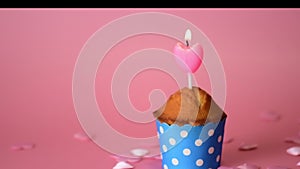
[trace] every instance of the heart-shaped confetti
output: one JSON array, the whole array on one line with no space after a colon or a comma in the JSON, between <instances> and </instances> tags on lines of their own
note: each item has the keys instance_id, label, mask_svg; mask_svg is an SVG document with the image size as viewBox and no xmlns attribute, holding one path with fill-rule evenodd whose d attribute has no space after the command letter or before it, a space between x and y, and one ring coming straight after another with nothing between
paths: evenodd
<instances>
[{"instance_id":1,"label":"heart-shaped confetti","mask_svg":"<svg viewBox=\"0 0 300 169\"><path fill-rule=\"evenodd\" d=\"M126 162L122 161L120 162L119 162L112 168L115 169L128 169L135 168L133 166Z\"/></svg>"},{"instance_id":2,"label":"heart-shaped confetti","mask_svg":"<svg viewBox=\"0 0 300 169\"><path fill-rule=\"evenodd\" d=\"M238 169L260 169L259 165L258 167L257 165L244 163L244 164L237 166Z\"/></svg>"},{"instance_id":3,"label":"heart-shaped confetti","mask_svg":"<svg viewBox=\"0 0 300 169\"><path fill-rule=\"evenodd\" d=\"M287 153L294 156L299 156L300 154L300 147L295 147L297 146L293 147L292 147L286 150Z\"/></svg>"},{"instance_id":4,"label":"heart-shaped confetti","mask_svg":"<svg viewBox=\"0 0 300 169\"><path fill-rule=\"evenodd\" d=\"M133 155L138 157L142 157L149 153L149 151L145 149L137 148L139 149L134 149L130 151Z\"/></svg>"},{"instance_id":5,"label":"heart-shaped confetti","mask_svg":"<svg viewBox=\"0 0 300 169\"><path fill-rule=\"evenodd\" d=\"M257 149L258 145L256 144L248 144L242 143L239 147L238 149L241 151L248 151L252 150Z\"/></svg>"}]
</instances>

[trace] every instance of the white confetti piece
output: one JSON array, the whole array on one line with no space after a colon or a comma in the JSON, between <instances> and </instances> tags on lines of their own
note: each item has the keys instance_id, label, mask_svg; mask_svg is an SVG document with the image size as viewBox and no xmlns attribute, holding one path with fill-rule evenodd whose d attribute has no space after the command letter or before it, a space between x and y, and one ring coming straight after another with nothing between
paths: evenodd
<instances>
[{"instance_id":1,"label":"white confetti piece","mask_svg":"<svg viewBox=\"0 0 300 169\"><path fill-rule=\"evenodd\" d=\"M133 155L138 157L142 157L149 153L149 151L145 149L134 149L130 151Z\"/></svg>"},{"instance_id":2,"label":"white confetti piece","mask_svg":"<svg viewBox=\"0 0 300 169\"><path fill-rule=\"evenodd\" d=\"M128 169L135 168L133 166L123 161L119 162L112 168L115 169Z\"/></svg>"},{"instance_id":3,"label":"white confetti piece","mask_svg":"<svg viewBox=\"0 0 300 169\"><path fill-rule=\"evenodd\" d=\"M300 147L295 147L297 146L293 147L292 147L286 150L287 153L294 156L299 156L300 154Z\"/></svg>"}]
</instances>

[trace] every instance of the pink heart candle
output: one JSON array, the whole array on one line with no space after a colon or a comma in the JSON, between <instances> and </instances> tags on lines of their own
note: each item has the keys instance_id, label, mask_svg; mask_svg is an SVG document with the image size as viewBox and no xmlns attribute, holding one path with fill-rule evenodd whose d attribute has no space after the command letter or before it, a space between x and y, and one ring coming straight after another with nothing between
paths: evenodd
<instances>
[{"instance_id":1,"label":"pink heart candle","mask_svg":"<svg viewBox=\"0 0 300 169\"><path fill-rule=\"evenodd\" d=\"M203 49L200 44L196 44L191 47L190 48L189 41L191 41L191 31L188 29L187 28L185 35L185 37L186 45L182 43L177 43L175 47L173 52L175 56L175 58L177 62L183 69L183 70L187 72L188 78L188 85L189 89L192 89L192 73L194 73L200 66L202 62L203 54Z\"/></svg>"},{"instance_id":2,"label":"pink heart candle","mask_svg":"<svg viewBox=\"0 0 300 169\"><path fill-rule=\"evenodd\" d=\"M197 71L197 70L200 66L202 62L203 54L203 49L200 44L196 44L191 47L180 42L176 44L176 45L174 48L174 53L176 60L178 63L184 70L185 71L189 73L193 73Z\"/></svg>"}]
</instances>

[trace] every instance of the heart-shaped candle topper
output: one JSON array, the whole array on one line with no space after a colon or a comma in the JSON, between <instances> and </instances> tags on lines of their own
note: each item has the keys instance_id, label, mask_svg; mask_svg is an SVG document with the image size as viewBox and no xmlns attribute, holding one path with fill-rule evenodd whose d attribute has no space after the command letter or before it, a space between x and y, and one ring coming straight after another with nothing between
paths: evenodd
<instances>
[{"instance_id":1,"label":"heart-shaped candle topper","mask_svg":"<svg viewBox=\"0 0 300 169\"><path fill-rule=\"evenodd\" d=\"M188 29L187 29L185 34L185 38L186 44L184 44L180 42L176 44L173 51L175 58L175 59L179 65L180 66L184 69L183 70L187 72L188 78L188 88L191 89L192 89L192 73L194 73L200 66L202 62L203 54L203 49L200 44L196 44L191 47L190 46L191 37L192 35L190 30Z\"/></svg>"},{"instance_id":2,"label":"heart-shaped candle topper","mask_svg":"<svg viewBox=\"0 0 300 169\"><path fill-rule=\"evenodd\" d=\"M179 42L174 48L174 54L177 62L183 69L185 71L189 73L193 73L197 71L200 66L202 62L203 54L203 49L200 44L196 44L191 47Z\"/></svg>"}]
</instances>

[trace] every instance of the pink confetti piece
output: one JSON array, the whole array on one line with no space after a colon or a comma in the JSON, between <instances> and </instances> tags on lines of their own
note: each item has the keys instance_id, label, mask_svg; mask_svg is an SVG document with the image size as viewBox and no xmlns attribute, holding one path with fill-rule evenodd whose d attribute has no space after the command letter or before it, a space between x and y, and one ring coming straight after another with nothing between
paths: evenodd
<instances>
[{"instance_id":1,"label":"pink confetti piece","mask_svg":"<svg viewBox=\"0 0 300 169\"><path fill-rule=\"evenodd\" d=\"M267 169L289 169L289 168L281 166L271 166L267 167Z\"/></svg>"},{"instance_id":2,"label":"pink confetti piece","mask_svg":"<svg viewBox=\"0 0 300 169\"><path fill-rule=\"evenodd\" d=\"M257 149L258 145L256 144L248 144L242 143L239 147L238 149L241 151L248 151Z\"/></svg>"},{"instance_id":3,"label":"pink confetti piece","mask_svg":"<svg viewBox=\"0 0 300 169\"><path fill-rule=\"evenodd\" d=\"M75 133L73 137L78 140L81 141L89 141L90 139L90 137L84 133L82 132L77 132L79 133Z\"/></svg>"},{"instance_id":4,"label":"pink confetti piece","mask_svg":"<svg viewBox=\"0 0 300 169\"><path fill-rule=\"evenodd\" d=\"M257 165L244 163L244 164L237 166L238 169L260 169L259 165L258 167Z\"/></svg>"},{"instance_id":5,"label":"pink confetti piece","mask_svg":"<svg viewBox=\"0 0 300 169\"><path fill-rule=\"evenodd\" d=\"M126 169L135 168L133 166L126 162L122 161L120 162L119 162L112 168L115 169Z\"/></svg>"},{"instance_id":6,"label":"pink confetti piece","mask_svg":"<svg viewBox=\"0 0 300 169\"><path fill-rule=\"evenodd\" d=\"M300 167L300 160L296 165L296 166Z\"/></svg>"},{"instance_id":7,"label":"pink confetti piece","mask_svg":"<svg viewBox=\"0 0 300 169\"><path fill-rule=\"evenodd\" d=\"M300 147L295 147L297 146L289 148L285 151L289 154L295 156L299 156L300 154Z\"/></svg>"},{"instance_id":8,"label":"pink confetti piece","mask_svg":"<svg viewBox=\"0 0 300 169\"><path fill-rule=\"evenodd\" d=\"M280 114L278 112L272 111L265 111L261 113L260 116L261 119L267 121L276 121L280 120Z\"/></svg>"}]
</instances>

